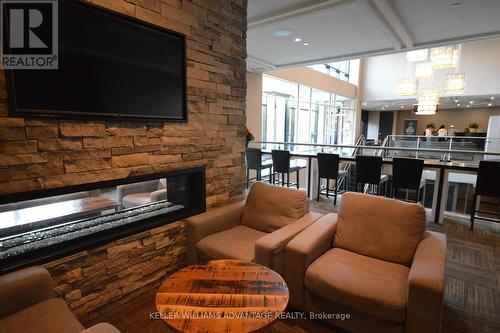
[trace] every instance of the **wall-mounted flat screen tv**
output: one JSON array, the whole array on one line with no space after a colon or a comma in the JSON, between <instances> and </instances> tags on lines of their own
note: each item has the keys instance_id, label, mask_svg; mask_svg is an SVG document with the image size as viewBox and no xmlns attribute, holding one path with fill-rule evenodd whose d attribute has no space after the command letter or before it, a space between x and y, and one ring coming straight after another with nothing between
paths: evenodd
<instances>
[{"instance_id":1,"label":"wall-mounted flat screen tv","mask_svg":"<svg viewBox=\"0 0 500 333\"><path fill-rule=\"evenodd\" d=\"M7 71L9 102L12 113L24 115L67 116L125 118L151 118L166 121L187 121L186 90L185 39L183 35L157 27L129 17L76 1L60 0L58 4L59 31L59 44L58 69L25 70L17 69Z\"/></svg>"}]
</instances>

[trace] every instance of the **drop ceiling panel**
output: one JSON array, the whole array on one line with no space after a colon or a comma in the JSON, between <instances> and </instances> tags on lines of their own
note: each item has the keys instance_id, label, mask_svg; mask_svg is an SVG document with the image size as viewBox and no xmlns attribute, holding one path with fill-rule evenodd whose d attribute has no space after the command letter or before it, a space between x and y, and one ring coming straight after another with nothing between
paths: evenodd
<instances>
[{"instance_id":1,"label":"drop ceiling panel","mask_svg":"<svg viewBox=\"0 0 500 333\"><path fill-rule=\"evenodd\" d=\"M251 56L279 66L322 59L369 52L382 49L391 49L392 45L384 33L380 31L366 15L362 8L353 3L332 9L301 17L291 19L281 22L258 26L248 30L247 46ZM293 35L285 38L275 36L273 32L279 29L288 29L293 31ZM292 40L296 37L300 37L304 41L297 43ZM304 46L302 42L309 42L309 46Z\"/></svg>"},{"instance_id":2,"label":"drop ceiling panel","mask_svg":"<svg viewBox=\"0 0 500 333\"><path fill-rule=\"evenodd\" d=\"M468 36L487 34L494 32L500 32L500 1L496 0L462 0L460 6L455 8L451 5L460 1L455 0L393 0L395 7L400 14L403 20L415 39L416 44L426 43L434 41L444 41L449 39L462 38Z\"/></svg>"},{"instance_id":3,"label":"drop ceiling panel","mask_svg":"<svg viewBox=\"0 0 500 333\"><path fill-rule=\"evenodd\" d=\"M304 5L312 3L316 3L319 1L301 0L248 0L248 20L251 21L270 14L271 13L277 12L294 7L301 5Z\"/></svg>"}]
</instances>

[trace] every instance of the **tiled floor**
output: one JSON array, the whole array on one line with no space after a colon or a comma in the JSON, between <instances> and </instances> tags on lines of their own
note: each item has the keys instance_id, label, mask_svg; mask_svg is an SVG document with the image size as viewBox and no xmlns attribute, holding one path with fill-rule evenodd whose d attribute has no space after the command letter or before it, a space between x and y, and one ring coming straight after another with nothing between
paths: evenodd
<instances>
[{"instance_id":1,"label":"tiled floor","mask_svg":"<svg viewBox=\"0 0 500 333\"><path fill-rule=\"evenodd\" d=\"M446 219L443 226L431 224L428 229L446 233L448 237L448 252L446 272L445 304L443 312L443 332L455 333L460 332L476 332L487 333L500 332L500 224L481 222L477 223L474 231L470 231L468 221L456 219ZM103 321L111 322L123 332L171 332L161 320L149 319L149 313L155 311L154 302L155 293L154 289L129 302L115 309L102 314L87 325ZM341 332L332 326L321 322L292 320L278 322L264 332L271 333L304 333ZM311 210L324 213L337 210L333 207L332 200L322 198L319 202L311 201Z\"/></svg>"}]
</instances>

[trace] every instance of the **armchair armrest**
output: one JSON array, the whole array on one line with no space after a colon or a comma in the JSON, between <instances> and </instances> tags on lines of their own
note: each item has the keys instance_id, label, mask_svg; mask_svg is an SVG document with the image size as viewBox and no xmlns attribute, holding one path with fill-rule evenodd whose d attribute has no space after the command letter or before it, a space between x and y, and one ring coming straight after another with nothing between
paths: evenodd
<instances>
[{"instance_id":1,"label":"armchair armrest","mask_svg":"<svg viewBox=\"0 0 500 333\"><path fill-rule=\"evenodd\" d=\"M0 276L0 304L3 304L0 308L0 319L6 317L32 305L53 297L52 281L49 273L45 268L38 266L33 266Z\"/></svg>"},{"instance_id":2,"label":"armchair armrest","mask_svg":"<svg viewBox=\"0 0 500 333\"><path fill-rule=\"evenodd\" d=\"M240 224L241 217L245 203L245 201L241 201L222 207L214 209L205 213L191 217L185 220L186 224L187 262L190 265L198 263L197 254L197 250L196 246L199 241L205 237L211 234L225 230Z\"/></svg>"},{"instance_id":3,"label":"armchair armrest","mask_svg":"<svg viewBox=\"0 0 500 333\"><path fill-rule=\"evenodd\" d=\"M446 255L446 235L435 232L425 232L424 237L417 248L409 274L407 315L406 328L405 332L428 332L426 333L440 332L443 302Z\"/></svg>"},{"instance_id":4,"label":"armchair armrest","mask_svg":"<svg viewBox=\"0 0 500 333\"><path fill-rule=\"evenodd\" d=\"M120 331L116 328L110 324L106 323L99 323L81 332L82 333L120 333Z\"/></svg>"},{"instance_id":5,"label":"armchair armrest","mask_svg":"<svg viewBox=\"0 0 500 333\"><path fill-rule=\"evenodd\" d=\"M271 268L280 274L284 274L285 254L286 246L295 236L308 227L321 217L322 217L322 214L316 213L308 213L296 221L285 226L260 238L256 243L255 250L255 259L257 263Z\"/></svg>"},{"instance_id":6,"label":"armchair armrest","mask_svg":"<svg viewBox=\"0 0 500 333\"><path fill-rule=\"evenodd\" d=\"M152 192L156 190L157 190L158 185L159 181L157 180L150 180L152 181L148 181L117 186L117 190L118 202L122 203L123 198L128 195L131 194L137 193Z\"/></svg>"},{"instance_id":7,"label":"armchair armrest","mask_svg":"<svg viewBox=\"0 0 500 333\"><path fill-rule=\"evenodd\" d=\"M153 191L150 195L150 202L155 202L163 200L167 200L167 190L165 189L161 189L159 190Z\"/></svg>"},{"instance_id":8,"label":"armchair armrest","mask_svg":"<svg viewBox=\"0 0 500 333\"><path fill-rule=\"evenodd\" d=\"M285 274L284 278L288 286L290 293L290 305L297 309L302 309L304 304L304 280L306 271L311 263L332 247L332 245L335 233L337 220L337 214L330 213L321 218L304 230L288 243L286 250Z\"/></svg>"}]
</instances>

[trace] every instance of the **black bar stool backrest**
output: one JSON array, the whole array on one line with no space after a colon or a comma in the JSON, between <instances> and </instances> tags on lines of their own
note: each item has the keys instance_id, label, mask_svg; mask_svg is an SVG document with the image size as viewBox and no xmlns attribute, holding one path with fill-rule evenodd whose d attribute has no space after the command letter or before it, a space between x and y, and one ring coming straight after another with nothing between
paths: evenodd
<instances>
[{"instance_id":1,"label":"black bar stool backrest","mask_svg":"<svg viewBox=\"0 0 500 333\"><path fill-rule=\"evenodd\" d=\"M281 173L288 173L290 169L290 152L285 150L272 150L272 158L273 162L274 172Z\"/></svg>"},{"instance_id":2,"label":"black bar stool backrest","mask_svg":"<svg viewBox=\"0 0 500 333\"><path fill-rule=\"evenodd\" d=\"M406 189L419 189L421 181L424 164L424 160L420 159L406 158L393 158L393 187L399 189L397 188Z\"/></svg>"},{"instance_id":3,"label":"black bar stool backrest","mask_svg":"<svg viewBox=\"0 0 500 333\"><path fill-rule=\"evenodd\" d=\"M476 195L482 195L487 196L500 197L500 161L480 161L479 165L478 174L477 178L475 191Z\"/></svg>"},{"instance_id":4,"label":"black bar stool backrest","mask_svg":"<svg viewBox=\"0 0 500 333\"><path fill-rule=\"evenodd\" d=\"M333 179L337 179L338 175L339 163L339 154L319 153L317 154L318 168L319 178Z\"/></svg>"},{"instance_id":5,"label":"black bar stool backrest","mask_svg":"<svg viewBox=\"0 0 500 333\"><path fill-rule=\"evenodd\" d=\"M261 169L262 159L262 153L261 149L257 148L247 148L246 151L247 168L252 169Z\"/></svg>"},{"instance_id":6,"label":"black bar stool backrest","mask_svg":"<svg viewBox=\"0 0 500 333\"><path fill-rule=\"evenodd\" d=\"M356 180L358 183L373 184L379 185L381 178L381 171L383 163L382 157L376 156L372 156L356 155Z\"/></svg>"}]
</instances>

